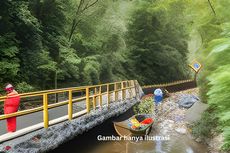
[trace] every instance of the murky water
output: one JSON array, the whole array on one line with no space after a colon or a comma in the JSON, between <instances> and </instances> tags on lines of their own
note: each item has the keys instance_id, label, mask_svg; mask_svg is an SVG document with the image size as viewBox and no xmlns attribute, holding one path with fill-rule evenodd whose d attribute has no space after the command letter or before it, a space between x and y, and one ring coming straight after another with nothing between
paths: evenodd
<instances>
[{"instance_id":1,"label":"murky water","mask_svg":"<svg viewBox=\"0 0 230 153\"><path fill-rule=\"evenodd\" d=\"M184 135L180 135L171 137L170 136L170 140L159 141L153 140L135 142L131 141L123 141L125 140L117 141L112 141L102 142L100 143L96 146L92 148L89 148L87 152L90 153L203 153L207 152L206 146L197 143L186 136Z\"/></svg>"},{"instance_id":2,"label":"murky water","mask_svg":"<svg viewBox=\"0 0 230 153\"><path fill-rule=\"evenodd\" d=\"M97 137L100 135L105 136L109 136L113 135L117 136L113 126L113 121L121 121L125 119L129 118L131 113L127 111L128 116L122 115L117 118L113 118L108 120L101 125L96 127L81 135L79 135L74 139L62 145L50 152L51 153L62 153L68 151L68 153L207 153L207 146L198 143L193 140L188 136L179 134L172 130L169 137L169 140L159 141L154 140L142 141L135 142L126 140L126 141L122 140L118 141L98 141ZM150 138L152 136L168 136L166 135L160 135L160 133L153 129L150 134Z\"/></svg>"}]
</instances>

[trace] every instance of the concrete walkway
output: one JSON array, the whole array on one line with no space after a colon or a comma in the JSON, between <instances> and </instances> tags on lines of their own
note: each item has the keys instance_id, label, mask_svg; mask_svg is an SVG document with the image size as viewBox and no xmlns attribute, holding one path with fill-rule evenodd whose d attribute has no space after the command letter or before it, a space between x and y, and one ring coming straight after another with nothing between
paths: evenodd
<instances>
[{"instance_id":1,"label":"concrete walkway","mask_svg":"<svg viewBox=\"0 0 230 153\"><path fill-rule=\"evenodd\" d=\"M37 112L30 114L18 117L17 118L17 130L18 130L37 124L43 122L43 111L38 111L40 112ZM52 120L63 116L68 114L68 105L64 105L64 106L57 107L55 108L49 109L49 120ZM84 106L85 102L83 101L81 102L80 102L73 104L73 113L75 113L85 109ZM1 120L0 123L0 135L5 134L7 132L6 129L6 122L5 120Z\"/></svg>"},{"instance_id":2,"label":"concrete walkway","mask_svg":"<svg viewBox=\"0 0 230 153\"><path fill-rule=\"evenodd\" d=\"M20 130L29 127L33 125L38 124L43 122L43 111L39 111L34 113L18 117L17 118L17 130ZM68 115L68 105L64 105L64 106L57 107L55 108L49 109L49 120L60 118L60 117ZM81 111L86 109L86 107L85 100L83 101L77 102L73 104L73 114ZM6 128L6 122L5 120L1 120L0 123L0 135L6 134L7 133ZM107 105L107 95L103 95L102 98L102 105ZM111 93L111 102L115 101L114 100L114 93ZM121 99L121 92L118 92L118 99ZM129 97L129 91L127 89L126 93L126 96ZM134 90L133 88L133 92L134 94ZM97 105L99 105L98 103L97 101Z\"/></svg>"}]
</instances>

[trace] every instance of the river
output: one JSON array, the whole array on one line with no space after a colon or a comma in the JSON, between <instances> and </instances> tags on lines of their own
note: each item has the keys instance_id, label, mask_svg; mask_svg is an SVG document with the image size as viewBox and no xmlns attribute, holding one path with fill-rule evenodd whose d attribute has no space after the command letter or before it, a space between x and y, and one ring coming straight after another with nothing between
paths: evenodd
<instances>
[{"instance_id":1,"label":"river","mask_svg":"<svg viewBox=\"0 0 230 153\"><path fill-rule=\"evenodd\" d=\"M72 140L65 143L60 146L49 153L69 152L67 153L203 153L207 152L207 147L204 145L198 143L193 140L187 135L183 135L176 133L176 132L169 136L169 140L160 141L152 140L147 140L135 142L126 140L116 141L98 141L98 135L107 136L112 136L110 135L118 136L115 131L113 127L113 121L121 121L128 118L133 114L132 109L131 109L124 114L118 117L114 117L108 120L101 125L95 127L86 133L79 135ZM156 130L154 128L150 134L150 137L160 136L160 133Z\"/></svg>"}]
</instances>

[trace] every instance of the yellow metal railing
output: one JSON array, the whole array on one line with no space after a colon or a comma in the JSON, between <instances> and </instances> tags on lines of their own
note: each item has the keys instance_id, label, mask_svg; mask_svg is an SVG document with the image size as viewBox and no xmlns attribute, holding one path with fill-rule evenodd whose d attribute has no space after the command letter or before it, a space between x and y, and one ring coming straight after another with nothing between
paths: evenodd
<instances>
[{"instance_id":1,"label":"yellow metal railing","mask_svg":"<svg viewBox=\"0 0 230 153\"><path fill-rule=\"evenodd\" d=\"M188 79L190 80L184 80L176 81L168 83L160 84L150 85L146 85L142 86L142 89L149 88L154 88L157 87L155 88L159 87L163 87L170 86L174 85L181 84L189 82L194 81L193 79Z\"/></svg>"},{"instance_id":2,"label":"yellow metal railing","mask_svg":"<svg viewBox=\"0 0 230 153\"><path fill-rule=\"evenodd\" d=\"M26 98L36 97L40 98L42 102L41 106L26 110L22 110L14 113L2 115L0 115L0 120L3 120L12 117L16 117L25 115L33 113L40 111L43 111L43 116L44 128L48 128L49 124L49 109L62 106L64 105L68 105L68 119L72 121L73 115L73 103L83 101L85 101L86 111L88 113L89 113L91 109L96 109L96 105L98 101L100 107L102 107L103 95L106 95L107 101L107 106L108 108L111 102L111 94L114 94L114 99L116 102L119 98L118 93L121 92L121 99L132 98L136 96L136 87L137 81L135 80L127 80L129 81L125 81L109 83L97 85L90 86L74 87L61 89L49 90L35 92L25 93L20 94L21 99ZM51 104L49 104L49 95L53 94L57 94L60 93L68 93L68 100L63 101ZM76 92L81 92L85 93L83 97L73 98L73 93ZM6 98L6 96L2 96L4 97L0 97L0 102L4 102ZM126 92L127 90L130 94L128 95L131 97L126 97ZM93 108L90 107L93 106Z\"/></svg>"}]
</instances>

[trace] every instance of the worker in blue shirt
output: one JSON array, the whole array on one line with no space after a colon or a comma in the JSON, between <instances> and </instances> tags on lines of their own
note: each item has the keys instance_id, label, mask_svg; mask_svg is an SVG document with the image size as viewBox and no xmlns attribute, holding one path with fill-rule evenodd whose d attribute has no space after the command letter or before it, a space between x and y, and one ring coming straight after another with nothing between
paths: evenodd
<instances>
[{"instance_id":1,"label":"worker in blue shirt","mask_svg":"<svg viewBox=\"0 0 230 153\"><path fill-rule=\"evenodd\" d=\"M154 90L154 95L155 109L155 114L158 114L159 108L163 99L163 93L161 89L159 88L158 88Z\"/></svg>"}]
</instances>

